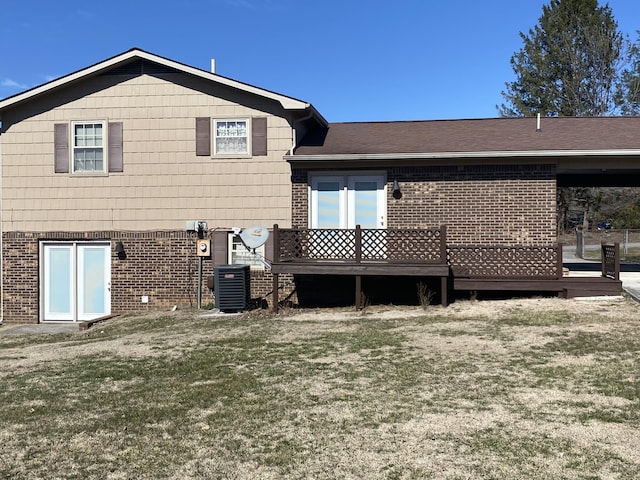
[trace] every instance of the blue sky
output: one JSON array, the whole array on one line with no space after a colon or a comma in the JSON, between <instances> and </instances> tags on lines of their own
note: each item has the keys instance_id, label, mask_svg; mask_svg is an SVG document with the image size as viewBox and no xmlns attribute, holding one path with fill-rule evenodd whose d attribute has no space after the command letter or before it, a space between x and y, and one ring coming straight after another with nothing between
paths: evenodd
<instances>
[{"instance_id":1,"label":"blue sky","mask_svg":"<svg viewBox=\"0 0 640 480\"><path fill-rule=\"evenodd\" d=\"M546 0L397 0L393 2L377 0L111 0L104 2L81 2L66 0L0 0L0 99L136 47L208 71L211 58L215 58L219 74L312 103L330 121L373 121L496 117L505 82L513 80L509 57L523 46L518 32L526 32L537 24ZM635 39L640 26L640 2L636 0L609 0L609 4L622 32Z\"/></svg>"}]
</instances>

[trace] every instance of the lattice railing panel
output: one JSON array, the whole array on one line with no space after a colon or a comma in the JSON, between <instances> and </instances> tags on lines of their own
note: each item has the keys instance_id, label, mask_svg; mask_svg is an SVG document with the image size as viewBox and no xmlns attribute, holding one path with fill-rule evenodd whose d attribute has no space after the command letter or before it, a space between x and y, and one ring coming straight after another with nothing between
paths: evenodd
<instances>
[{"instance_id":1,"label":"lattice railing panel","mask_svg":"<svg viewBox=\"0 0 640 480\"><path fill-rule=\"evenodd\" d=\"M408 229L374 230L364 229L362 233L362 260L383 260L401 262L445 263L446 259L442 257L442 235L440 230L412 230Z\"/></svg>"},{"instance_id":2,"label":"lattice railing panel","mask_svg":"<svg viewBox=\"0 0 640 480\"><path fill-rule=\"evenodd\" d=\"M501 278L559 278L562 274L558 265L558 255L561 255L559 246L448 246L448 260L455 275L470 277Z\"/></svg>"},{"instance_id":3,"label":"lattice railing panel","mask_svg":"<svg viewBox=\"0 0 640 480\"><path fill-rule=\"evenodd\" d=\"M446 263L443 243L445 237L440 229L416 230L374 229L278 229L279 261L308 261L321 260L354 261L418 262L431 263Z\"/></svg>"},{"instance_id":4,"label":"lattice railing panel","mask_svg":"<svg viewBox=\"0 0 640 480\"><path fill-rule=\"evenodd\" d=\"M355 230L337 229L278 229L280 261L330 260L338 260L353 259L355 252Z\"/></svg>"},{"instance_id":5,"label":"lattice railing panel","mask_svg":"<svg viewBox=\"0 0 640 480\"><path fill-rule=\"evenodd\" d=\"M314 229L307 231L308 245L308 254L310 259L335 260L342 260L354 258L355 252L355 230L330 230Z\"/></svg>"},{"instance_id":6,"label":"lattice railing panel","mask_svg":"<svg viewBox=\"0 0 640 480\"><path fill-rule=\"evenodd\" d=\"M619 279L620 265L619 244L615 243L616 244L602 244L602 275L608 277L615 279Z\"/></svg>"}]
</instances>

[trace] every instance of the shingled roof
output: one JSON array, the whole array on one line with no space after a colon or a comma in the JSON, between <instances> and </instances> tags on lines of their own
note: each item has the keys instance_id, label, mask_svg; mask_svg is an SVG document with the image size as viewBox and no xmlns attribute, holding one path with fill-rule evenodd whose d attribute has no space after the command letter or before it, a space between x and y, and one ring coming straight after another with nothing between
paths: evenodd
<instances>
[{"instance_id":1,"label":"shingled roof","mask_svg":"<svg viewBox=\"0 0 640 480\"><path fill-rule=\"evenodd\" d=\"M523 118L505 118L462 120L331 123L325 132L309 134L300 142L292 158L300 156L347 156L413 154L436 154L461 156L465 154L498 153L530 153L534 155L544 152L609 152L640 152L640 117L544 117L540 119L540 130L536 117Z\"/></svg>"}]
</instances>

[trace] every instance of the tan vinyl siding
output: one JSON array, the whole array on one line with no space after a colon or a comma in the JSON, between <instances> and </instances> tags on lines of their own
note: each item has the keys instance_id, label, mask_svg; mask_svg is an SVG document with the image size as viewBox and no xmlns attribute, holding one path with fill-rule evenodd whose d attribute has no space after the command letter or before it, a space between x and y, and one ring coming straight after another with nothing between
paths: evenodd
<instances>
[{"instance_id":1,"label":"tan vinyl siding","mask_svg":"<svg viewBox=\"0 0 640 480\"><path fill-rule=\"evenodd\" d=\"M292 145L292 130L283 110L274 102L212 85L203 81L176 74L172 76L99 77L86 84L62 91L50 106L35 103L7 111L3 118L3 217L3 231L181 230L187 220L205 220L211 226L290 225L291 209L290 167L282 158ZM54 123L69 122L75 120L104 120L123 123L123 146L124 172L95 177L83 177L54 173ZM268 152L266 156L224 159L195 155L195 118L205 116L214 118L233 116L247 118L254 116L268 116Z\"/></svg>"}]
</instances>

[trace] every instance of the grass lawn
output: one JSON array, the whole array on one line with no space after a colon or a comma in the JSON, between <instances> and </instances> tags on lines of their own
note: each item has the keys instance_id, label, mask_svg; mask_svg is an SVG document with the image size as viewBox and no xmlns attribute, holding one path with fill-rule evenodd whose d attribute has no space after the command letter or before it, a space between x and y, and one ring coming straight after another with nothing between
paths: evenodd
<instances>
[{"instance_id":1,"label":"grass lawn","mask_svg":"<svg viewBox=\"0 0 640 480\"><path fill-rule=\"evenodd\" d=\"M640 306L628 300L600 300L588 303L575 300L531 299L487 302L459 302L446 308L410 309L371 306L363 313L321 310L275 317L260 312L239 316L201 318L189 311L120 317L84 332L47 335L19 335L0 332L0 478L23 479L335 479L639 479L640 465Z\"/></svg>"},{"instance_id":2,"label":"grass lawn","mask_svg":"<svg viewBox=\"0 0 640 480\"><path fill-rule=\"evenodd\" d=\"M640 249L631 247L633 248L628 248L626 254L621 248L620 258L621 256L621 261L625 263L636 264L640 263ZM601 261L601 252L599 248L591 249L585 249L584 255L584 259Z\"/></svg>"}]
</instances>

